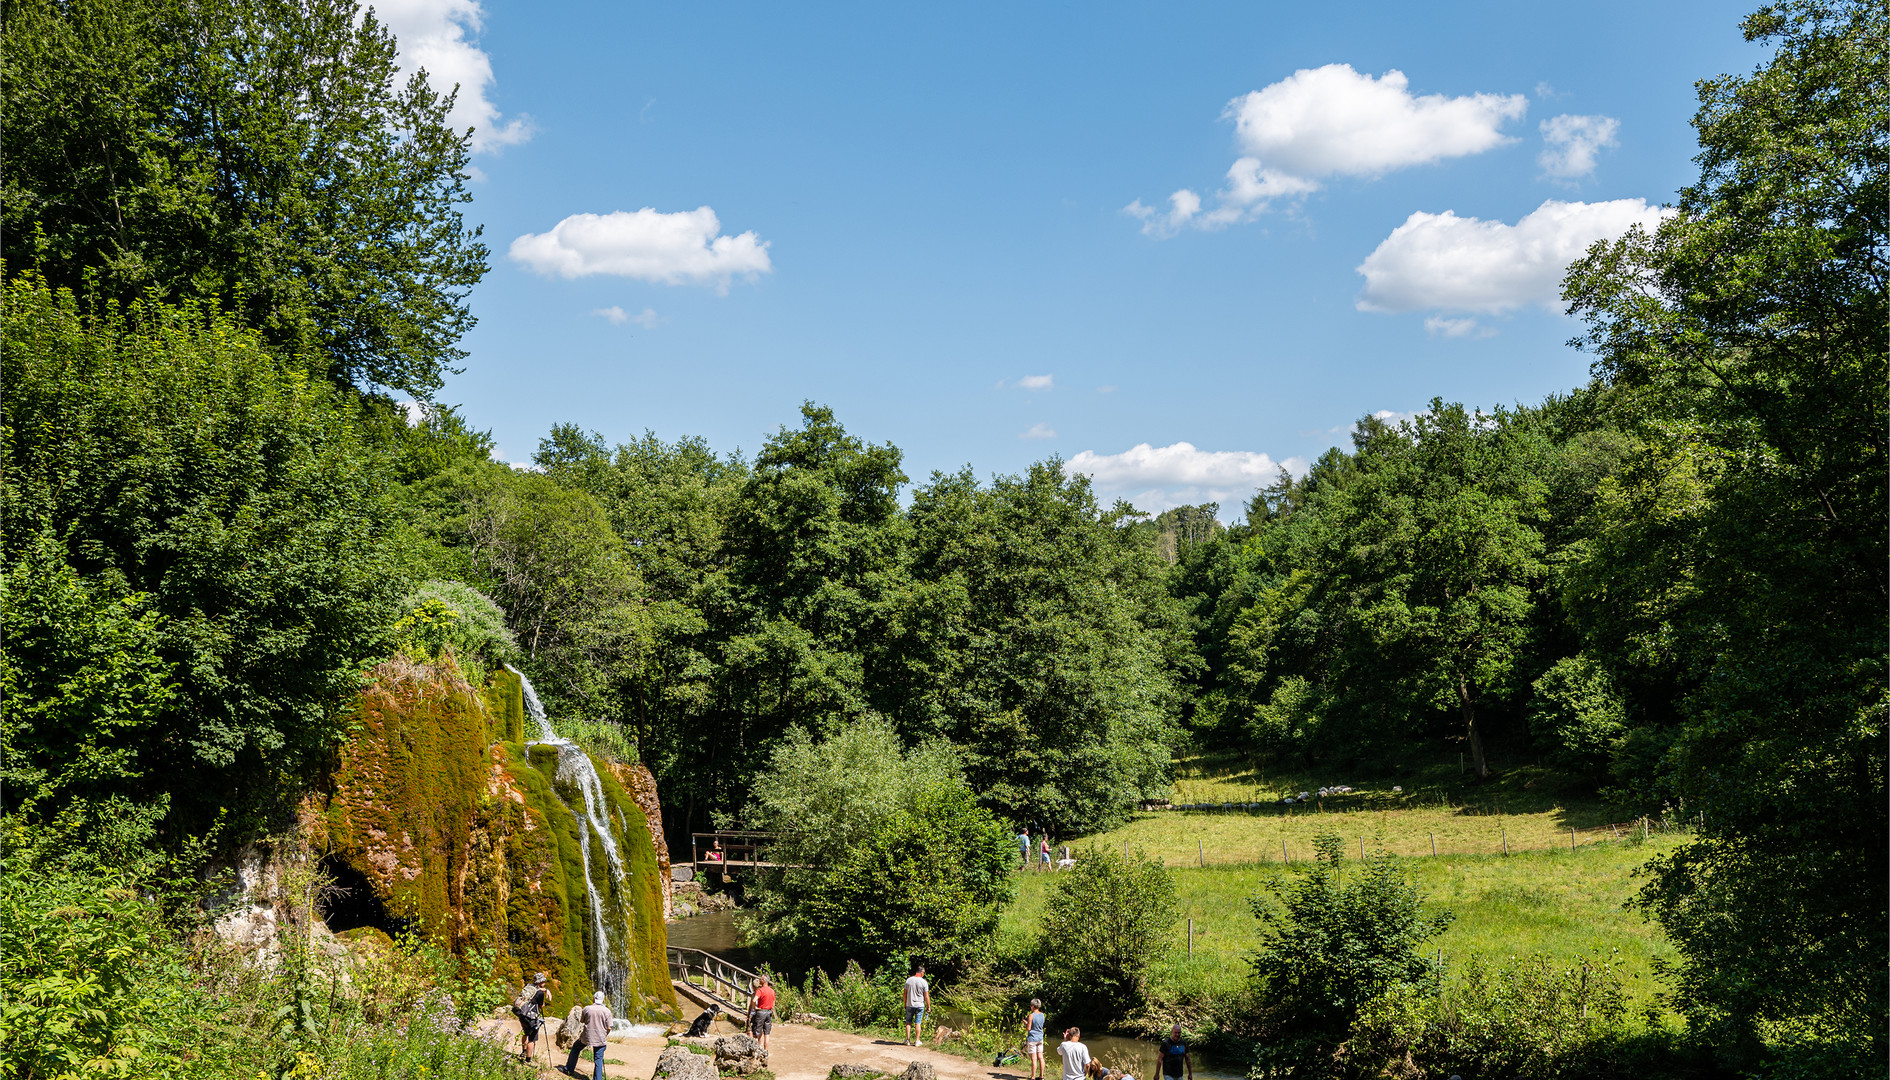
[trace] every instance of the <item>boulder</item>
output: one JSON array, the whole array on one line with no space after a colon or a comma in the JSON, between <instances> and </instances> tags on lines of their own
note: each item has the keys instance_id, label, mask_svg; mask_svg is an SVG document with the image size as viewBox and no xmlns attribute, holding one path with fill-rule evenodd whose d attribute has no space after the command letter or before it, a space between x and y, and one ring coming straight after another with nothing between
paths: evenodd
<instances>
[{"instance_id":1,"label":"boulder","mask_svg":"<svg viewBox=\"0 0 1890 1080\"><path fill-rule=\"evenodd\" d=\"M829 1075L829 1080L871 1080L885 1075L883 1072L868 1065L855 1063L845 1063L832 1066Z\"/></svg>"},{"instance_id":2,"label":"boulder","mask_svg":"<svg viewBox=\"0 0 1890 1080\"><path fill-rule=\"evenodd\" d=\"M719 1080L718 1072L710 1057L696 1053L684 1046L668 1046L660 1053L653 1075L653 1080Z\"/></svg>"},{"instance_id":3,"label":"boulder","mask_svg":"<svg viewBox=\"0 0 1890 1080\"><path fill-rule=\"evenodd\" d=\"M932 1064L913 1060L908 1066L902 1075L902 1080L937 1080L935 1068Z\"/></svg>"},{"instance_id":4,"label":"boulder","mask_svg":"<svg viewBox=\"0 0 1890 1080\"><path fill-rule=\"evenodd\" d=\"M671 874L673 881L681 883L693 882L695 875L695 870L692 866L682 865L671 866Z\"/></svg>"},{"instance_id":5,"label":"boulder","mask_svg":"<svg viewBox=\"0 0 1890 1080\"><path fill-rule=\"evenodd\" d=\"M731 1073L745 1076L767 1066L768 1053L755 1038L743 1033L719 1037L714 1044L714 1060L716 1069L724 1075Z\"/></svg>"}]
</instances>

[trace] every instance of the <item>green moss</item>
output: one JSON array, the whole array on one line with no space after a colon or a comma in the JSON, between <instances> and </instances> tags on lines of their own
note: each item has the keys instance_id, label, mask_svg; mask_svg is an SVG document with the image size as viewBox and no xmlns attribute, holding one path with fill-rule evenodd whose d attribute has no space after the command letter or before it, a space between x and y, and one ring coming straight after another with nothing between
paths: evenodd
<instances>
[{"instance_id":1,"label":"green moss","mask_svg":"<svg viewBox=\"0 0 1890 1080\"><path fill-rule=\"evenodd\" d=\"M397 660L384 665L356 704L352 740L344 748L328 792L310 818L310 840L365 874L390 912L404 918L463 957L480 944L496 948L495 974L516 981L542 969L549 975L555 1012L590 999L593 959L578 821L555 792L556 748L524 746L522 692L517 676L502 671L475 692L449 661L424 665ZM627 866L626 895L606 898L626 914L633 1019L677 1015L668 978L660 876L643 812L601 762L596 762L612 821L612 835ZM592 863L603 865L601 844L593 839Z\"/></svg>"},{"instance_id":2,"label":"green moss","mask_svg":"<svg viewBox=\"0 0 1890 1080\"><path fill-rule=\"evenodd\" d=\"M521 743L525 740L524 728L525 718L521 680L516 674L502 669L493 673L486 685L484 695L485 705L491 720L490 742L498 743Z\"/></svg>"}]
</instances>

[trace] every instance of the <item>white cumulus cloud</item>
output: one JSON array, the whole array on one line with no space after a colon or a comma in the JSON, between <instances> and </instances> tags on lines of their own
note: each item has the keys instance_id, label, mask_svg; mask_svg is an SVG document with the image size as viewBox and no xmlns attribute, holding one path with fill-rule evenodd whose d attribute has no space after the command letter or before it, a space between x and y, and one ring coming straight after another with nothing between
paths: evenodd
<instances>
[{"instance_id":1,"label":"white cumulus cloud","mask_svg":"<svg viewBox=\"0 0 1890 1080\"><path fill-rule=\"evenodd\" d=\"M1056 431L1046 423L1038 422L1017 436L1021 439L1047 439L1056 437Z\"/></svg>"},{"instance_id":2,"label":"white cumulus cloud","mask_svg":"<svg viewBox=\"0 0 1890 1080\"><path fill-rule=\"evenodd\" d=\"M1280 467L1302 474L1306 464L1296 457L1277 462L1265 453L1246 451L1204 451L1185 441L1158 448L1144 442L1118 454L1100 454L1086 449L1064 463L1066 475L1087 474L1099 493L1107 497L1126 497L1140 510L1156 512L1178 506L1211 501L1222 503L1222 517L1237 516L1255 490L1276 480Z\"/></svg>"},{"instance_id":3,"label":"white cumulus cloud","mask_svg":"<svg viewBox=\"0 0 1890 1080\"><path fill-rule=\"evenodd\" d=\"M541 274L575 278L597 274L609 274L665 284L714 284L724 292L734 276L752 277L772 270L767 244L751 230L735 236L721 235L719 218L709 206L690 211L662 213L647 207L634 212L619 211L603 215L584 213L568 216L546 233L520 235L510 246L510 257Z\"/></svg>"},{"instance_id":4,"label":"white cumulus cloud","mask_svg":"<svg viewBox=\"0 0 1890 1080\"><path fill-rule=\"evenodd\" d=\"M1563 114L1543 121L1539 127L1546 145L1536 160L1546 176L1561 180L1573 180L1594 173L1600 149L1616 146L1619 120L1607 116Z\"/></svg>"},{"instance_id":5,"label":"white cumulus cloud","mask_svg":"<svg viewBox=\"0 0 1890 1080\"><path fill-rule=\"evenodd\" d=\"M458 94L447 120L457 129L473 128L472 148L476 153L526 141L533 131L529 116L506 120L488 95L496 81L489 56L476 43L485 13L478 0L375 0L371 7L398 41L398 62L403 79L424 68L431 88L444 95L458 86Z\"/></svg>"},{"instance_id":6,"label":"white cumulus cloud","mask_svg":"<svg viewBox=\"0 0 1890 1080\"><path fill-rule=\"evenodd\" d=\"M1036 391L1051 390L1054 385L1053 376L1049 373L1039 375L1024 375L1018 381L1018 385L1025 390Z\"/></svg>"},{"instance_id":7,"label":"white cumulus cloud","mask_svg":"<svg viewBox=\"0 0 1890 1080\"><path fill-rule=\"evenodd\" d=\"M1513 225L1454 214L1415 212L1356 267L1367 281L1357 303L1359 310L1397 312L1431 309L1500 315L1532 303L1552 307L1558 303L1561 279L1568 265L1597 240L1617 238L1636 224L1652 231L1669 212L1637 198L1594 203L1547 201Z\"/></svg>"},{"instance_id":8,"label":"white cumulus cloud","mask_svg":"<svg viewBox=\"0 0 1890 1080\"><path fill-rule=\"evenodd\" d=\"M1479 153L1515 140L1501 131L1504 124L1523 117L1528 99L1521 94L1412 95L1406 74L1394 69L1377 78L1341 63L1300 70L1287 78L1229 101L1222 118L1234 120L1241 155L1229 169L1212 210L1203 211L1203 198L1186 187L1170 195L1166 211L1134 201L1123 210L1143 222L1143 233L1164 237L1190 226L1212 230L1254 217L1278 201L1294 199L1319 189L1322 179L1337 175L1376 177L1393 170Z\"/></svg>"},{"instance_id":9,"label":"white cumulus cloud","mask_svg":"<svg viewBox=\"0 0 1890 1080\"><path fill-rule=\"evenodd\" d=\"M653 308L646 307L639 313L632 314L617 304L609 307L596 309L591 314L604 318L613 325L623 325L633 323L645 329L652 329L660 320Z\"/></svg>"}]
</instances>

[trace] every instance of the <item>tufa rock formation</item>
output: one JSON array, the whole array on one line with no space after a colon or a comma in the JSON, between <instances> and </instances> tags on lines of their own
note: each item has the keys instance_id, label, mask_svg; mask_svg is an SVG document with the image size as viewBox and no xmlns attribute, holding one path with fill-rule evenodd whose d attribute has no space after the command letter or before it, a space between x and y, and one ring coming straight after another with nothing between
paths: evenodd
<instances>
[{"instance_id":1,"label":"tufa rock formation","mask_svg":"<svg viewBox=\"0 0 1890 1080\"><path fill-rule=\"evenodd\" d=\"M551 1017L605 989L618 1016L635 1019L671 1018L677 1014L666 958L667 865L654 780L640 765L610 765L592 760L601 792L576 791L569 760L560 768L560 747L526 742L523 683L514 672L497 671L482 690L469 685L450 658L422 665L398 657L379 666L355 705L352 737L342 748L327 789L302 804L301 830L341 890L322 912L337 933L360 927L421 932L466 959L490 957L496 974L515 987L537 970L549 973ZM620 859L621 881L603 868Z\"/></svg>"}]
</instances>

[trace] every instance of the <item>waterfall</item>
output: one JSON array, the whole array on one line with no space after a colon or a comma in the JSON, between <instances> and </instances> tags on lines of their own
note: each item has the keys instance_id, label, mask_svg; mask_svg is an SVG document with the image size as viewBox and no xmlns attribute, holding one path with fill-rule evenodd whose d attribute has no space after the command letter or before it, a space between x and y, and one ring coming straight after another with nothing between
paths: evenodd
<instances>
[{"instance_id":1,"label":"waterfall","mask_svg":"<svg viewBox=\"0 0 1890 1080\"><path fill-rule=\"evenodd\" d=\"M622 1018L630 1013L629 976L634 944L627 902L629 885L615 834L611 827L610 810L603 785L589 756L578 745L556 734L528 677L508 664L507 669L519 677L529 726L527 748L538 744L556 748L558 759L553 791L577 822L579 845L589 908L589 925L593 955L593 987L606 993L615 1016ZM614 890L601 890L593 870L591 847L594 838L603 851L607 885L615 885Z\"/></svg>"}]
</instances>

